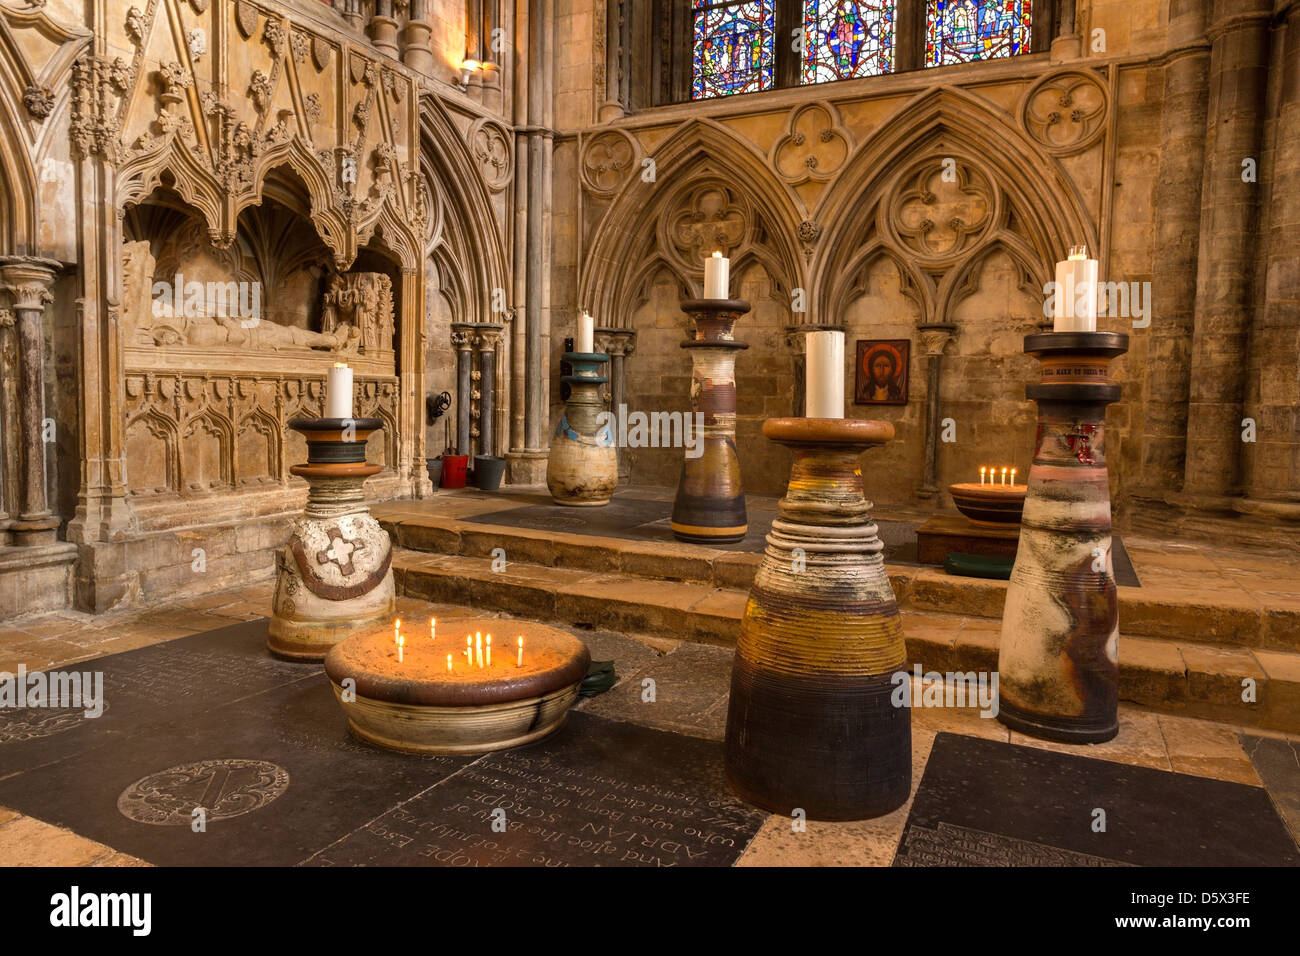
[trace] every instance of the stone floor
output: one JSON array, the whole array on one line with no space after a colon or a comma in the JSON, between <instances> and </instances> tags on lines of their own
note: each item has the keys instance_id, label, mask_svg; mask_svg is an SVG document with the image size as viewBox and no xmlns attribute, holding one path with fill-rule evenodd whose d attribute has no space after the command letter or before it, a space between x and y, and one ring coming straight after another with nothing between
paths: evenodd
<instances>
[{"instance_id":1,"label":"stone floor","mask_svg":"<svg viewBox=\"0 0 1300 956\"><path fill-rule=\"evenodd\" d=\"M938 732L944 732L1071 753L1095 760L1215 779L1263 789L1295 839L1300 839L1300 737L1157 713L1126 706L1121 708L1121 732L1113 742L1084 748L1069 748L1020 736L970 710L918 709L913 711L913 789L920 783ZM609 693L582 702L578 709L598 717L713 741L723 738L731 650L666 639L637 639L613 632L579 632L597 660L615 659L620 681ZM174 606L90 617L69 612L42 615L9 623L0 634L0 671L61 666L264 617L270 602L270 580L230 591L177 602ZM796 831L787 817L769 816L739 858L738 865L889 865L895 856L910 810L910 803L881 819L851 824L808 823L805 832ZM139 861L103 844L0 807L0 865L139 865ZM462 609L401 598L398 614L415 619L431 614L453 616ZM658 690L652 703L643 701L643 681L652 678ZM1256 586L1267 575L1256 566ZM1244 564L1240 573L1251 580Z\"/></svg>"}]
</instances>

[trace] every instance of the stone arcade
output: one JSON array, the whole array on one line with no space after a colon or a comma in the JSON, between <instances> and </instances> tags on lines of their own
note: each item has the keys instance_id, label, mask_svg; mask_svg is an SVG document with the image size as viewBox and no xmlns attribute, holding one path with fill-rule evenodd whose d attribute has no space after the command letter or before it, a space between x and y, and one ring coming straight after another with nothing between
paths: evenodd
<instances>
[{"instance_id":1,"label":"stone arcade","mask_svg":"<svg viewBox=\"0 0 1300 956\"><path fill-rule=\"evenodd\" d=\"M0 863L207 865L1296 865L1300 790L1300 157L1300 2L1285 0L0 0L0 688ZM80 695L22 692L33 678ZM1099 806L1124 826L1092 828ZM194 841L199 817L223 838Z\"/></svg>"}]
</instances>

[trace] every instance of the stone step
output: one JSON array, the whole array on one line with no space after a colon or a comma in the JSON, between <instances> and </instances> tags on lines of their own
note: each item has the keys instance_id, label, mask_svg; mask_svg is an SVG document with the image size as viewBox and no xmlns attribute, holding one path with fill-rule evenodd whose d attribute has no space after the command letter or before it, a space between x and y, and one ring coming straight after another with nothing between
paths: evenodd
<instances>
[{"instance_id":1,"label":"stone step","mask_svg":"<svg viewBox=\"0 0 1300 956\"><path fill-rule=\"evenodd\" d=\"M490 557L496 549L503 549L506 561L576 572L619 572L622 576L747 591L761 560L761 554L721 550L671 541L637 540L489 525L390 507L375 512L400 547L433 554ZM1283 601L1268 606L1241 592L1197 590L1190 574L1186 586L1160 585L1119 588L1121 627L1126 635L1168 640L1300 653L1300 609ZM887 569L901 608L1000 620L1007 588L1006 581L952 576L937 568L890 564Z\"/></svg>"},{"instance_id":2,"label":"stone step","mask_svg":"<svg viewBox=\"0 0 1300 956\"><path fill-rule=\"evenodd\" d=\"M693 582L656 580L627 574L609 566L601 571L508 560L504 569L493 571L493 558L459 554L436 555L398 548L393 563L399 594L428 601L499 612L569 627L592 627L652 637L734 646L747 598L746 590ZM1300 733L1300 654L1240 648L1223 649L1200 644L1126 634L1121 638L1120 693L1123 700L1165 712ZM946 613L913 604L901 607L909 661L927 671L990 671L996 669L1000 622L990 615ZM1254 702L1242 701L1243 681L1254 681Z\"/></svg>"}]
</instances>

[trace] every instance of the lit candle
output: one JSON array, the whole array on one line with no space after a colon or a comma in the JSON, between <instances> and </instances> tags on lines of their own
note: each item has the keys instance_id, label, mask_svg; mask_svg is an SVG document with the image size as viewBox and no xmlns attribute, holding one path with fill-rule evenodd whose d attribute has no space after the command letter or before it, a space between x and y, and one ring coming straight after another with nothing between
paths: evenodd
<instances>
[{"instance_id":1,"label":"lit candle","mask_svg":"<svg viewBox=\"0 0 1300 956\"><path fill-rule=\"evenodd\" d=\"M1001 470L1001 483L1004 487L1007 483L1008 468L1004 466Z\"/></svg>"},{"instance_id":2,"label":"lit candle","mask_svg":"<svg viewBox=\"0 0 1300 956\"><path fill-rule=\"evenodd\" d=\"M452 655L448 653L447 658L447 667L449 672L453 671Z\"/></svg>"},{"instance_id":3,"label":"lit candle","mask_svg":"<svg viewBox=\"0 0 1300 956\"><path fill-rule=\"evenodd\" d=\"M344 363L334 363L333 367L327 371L325 413L325 418L351 419L353 415L353 371Z\"/></svg>"},{"instance_id":4,"label":"lit candle","mask_svg":"<svg viewBox=\"0 0 1300 956\"><path fill-rule=\"evenodd\" d=\"M986 466L981 466L980 470L980 483L982 487L985 483Z\"/></svg>"},{"instance_id":5,"label":"lit candle","mask_svg":"<svg viewBox=\"0 0 1300 956\"><path fill-rule=\"evenodd\" d=\"M523 636L519 636L518 641L518 646L517 667L522 667L523 657L524 640Z\"/></svg>"},{"instance_id":6,"label":"lit candle","mask_svg":"<svg viewBox=\"0 0 1300 956\"><path fill-rule=\"evenodd\" d=\"M395 643L400 642L400 618L394 620L394 639Z\"/></svg>"},{"instance_id":7,"label":"lit candle","mask_svg":"<svg viewBox=\"0 0 1300 956\"><path fill-rule=\"evenodd\" d=\"M404 641L400 634L397 638L398 662L403 663L403 655Z\"/></svg>"},{"instance_id":8,"label":"lit candle","mask_svg":"<svg viewBox=\"0 0 1300 956\"><path fill-rule=\"evenodd\" d=\"M486 665L489 669L491 666L491 645L492 639L490 633L488 633L486 639Z\"/></svg>"},{"instance_id":9,"label":"lit candle","mask_svg":"<svg viewBox=\"0 0 1300 956\"><path fill-rule=\"evenodd\" d=\"M723 256L720 251L715 251L710 258L705 259L704 278L704 299L729 299L729 259Z\"/></svg>"},{"instance_id":10,"label":"lit candle","mask_svg":"<svg viewBox=\"0 0 1300 956\"><path fill-rule=\"evenodd\" d=\"M431 618L430 623L430 637L431 641L436 640L436 618Z\"/></svg>"},{"instance_id":11,"label":"lit candle","mask_svg":"<svg viewBox=\"0 0 1300 956\"><path fill-rule=\"evenodd\" d=\"M807 396L805 418L843 419L844 414L845 367L844 362L845 332L828 330L807 333L805 341L807 376L806 392Z\"/></svg>"},{"instance_id":12,"label":"lit candle","mask_svg":"<svg viewBox=\"0 0 1300 956\"><path fill-rule=\"evenodd\" d=\"M471 666L473 662L472 647L472 635L467 634L467 645L466 650L467 664Z\"/></svg>"},{"instance_id":13,"label":"lit candle","mask_svg":"<svg viewBox=\"0 0 1300 956\"><path fill-rule=\"evenodd\" d=\"M1056 264L1056 287L1053 297L1053 330L1057 332L1096 332L1096 309L1098 266L1097 260L1088 258L1085 245L1072 246L1068 258Z\"/></svg>"},{"instance_id":14,"label":"lit candle","mask_svg":"<svg viewBox=\"0 0 1300 956\"><path fill-rule=\"evenodd\" d=\"M475 637L475 647L476 651L475 658L478 667L482 668L483 662L481 632L476 632Z\"/></svg>"},{"instance_id":15,"label":"lit candle","mask_svg":"<svg viewBox=\"0 0 1300 956\"><path fill-rule=\"evenodd\" d=\"M1015 485L1016 469L1011 467L1010 474L1010 484L1014 487Z\"/></svg>"},{"instance_id":16,"label":"lit candle","mask_svg":"<svg viewBox=\"0 0 1300 956\"><path fill-rule=\"evenodd\" d=\"M594 318L584 310L579 314L577 326L577 333L575 341L575 352L582 353L594 353Z\"/></svg>"}]
</instances>

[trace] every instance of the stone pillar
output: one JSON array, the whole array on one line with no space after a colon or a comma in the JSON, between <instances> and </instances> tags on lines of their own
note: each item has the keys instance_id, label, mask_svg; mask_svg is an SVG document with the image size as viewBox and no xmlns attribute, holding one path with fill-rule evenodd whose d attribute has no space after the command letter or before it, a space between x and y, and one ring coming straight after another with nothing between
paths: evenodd
<instances>
[{"instance_id":1,"label":"stone pillar","mask_svg":"<svg viewBox=\"0 0 1300 956\"><path fill-rule=\"evenodd\" d=\"M14 257L0 261L0 281L9 297L15 323L18 372L18 415L21 452L20 495L17 519L9 522L13 543L20 545L37 545L53 543L60 520L52 514L47 504L44 429L43 331L42 322L45 306L54 300L49 289L60 266L57 261L30 257Z\"/></svg>"},{"instance_id":2,"label":"stone pillar","mask_svg":"<svg viewBox=\"0 0 1300 956\"><path fill-rule=\"evenodd\" d=\"M1215 21L1208 31L1211 47L1205 166L1203 178L1195 322L1191 358L1188 430L1184 468L1184 503L1192 507L1215 511L1232 510L1231 497L1240 491L1241 427L1249 319L1253 305L1259 184L1243 181L1243 160L1262 156L1271 0L1241 0L1233 4L1215 4Z\"/></svg>"},{"instance_id":3,"label":"stone pillar","mask_svg":"<svg viewBox=\"0 0 1300 956\"><path fill-rule=\"evenodd\" d=\"M116 199L116 158L118 154L115 98L105 94L111 87L111 65L104 57L85 55L73 65L70 139L75 167L79 261L77 315L79 370L77 419L79 427L81 478L76 507L66 530L67 539L80 547L74 596L78 609L97 613L130 600L139 590L139 572L128 566L121 542L135 534L136 522L126 491L122 352L120 340L120 305L122 294L122 210Z\"/></svg>"},{"instance_id":4,"label":"stone pillar","mask_svg":"<svg viewBox=\"0 0 1300 956\"><path fill-rule=\"evenodd\" d=\"M452 345L457 351L457 391L455 397L457 420L455 452L460 455L470 455L471 431L472 373L472 350L474 342L474 325L470 323L453 323L451 334Z\"/></svg>"},{"instance_id":5,"label":"stone pillar","mask_svg":"<svg viewBox=\"0 0 1300 956\"><path fill-rule=\"evenodd\" d=\"M344 15L350 26L359 30L362 24L362 16L360 0L344 0Z\"/></svg>"},{"instance_id":6,"label":"stone pillar","mask_svg":"<svg viewBox=\"0 0 1300 956\"><path fill-rule=\"evenodd\" d=\"M624 47L624 26L626 18L623 3L618 0L606 0L605 81L605 98L599 106L599 122L607 123L625 116L627 99L624 94L623 73L621 61Z\"/></svg>"},{"instance_id":7,"label":"stone pillar","mask_svg":"<svg viewBox=\"0 0 1300 956\"><path fill-rule=\"evenodd\" d=\"M399 53L397 20L393 16L393 0L376 0L375 6L376 14L371 17L367 31L376 49L393 58L397 58Z\"/></svg>"},{"instance_id":8,"label":"stone pillar","mask_svg":"<svg viewBox=\"0 0 1300 956\"><path fill-rule=\"evenodd\" d=\"M510 482L520 484L541 484L545 475L550 414L549 399L550 354L550 273L545 264L550 261L551 197L553 130L553 0L542 0L529 8L527 55L527 118L524 131L526 163L526 199L522 250L516 248L516 263L525 269L523 328L515 333L522 342L524 429L523 448L511 453ZM520 224L519 208L517 204L515 221Z\"/></svg>"},{"instance_id":9,"label":"stone pillar","mask_svg":"<svg viewBox=\"0 0 1300 956\"><path fill-rule=\"evenodd\" d=\"M434 62L430 45L431 27L426 21L425 0L410 0L409 15L408 22L401 32L401 52L402 62L413 69L426 74L432 74Z\"/></svg>"},{"instance_id":10,"label":"stone pillar","mask_svg":"<svg viewBox=\"0 0 1300 956\"><path fill-rule=\"evenodd\" d=\"M1278 100L1273 138L1268 230L1261 238L1264 248L1260 266L1264 270L1262 304L1256 317L1248 363L1245 415L1255 422L1256 442L1243 444L1246 498L1237 503L1238 510L1275 517L1300 518L1300 156L1294 146L1300 139L1300 4L1291 3L1286 13L1281 62L1273 68L1281 74L1276 87Z\"/></svg>"},{"instance_id":11,"label":"stone pillar","mask_svg":"<svg viewBox=\"0 0 1300 956\"><path fill-rule=\"evenodd\" d=\"M495 455L495 421L496 407L495 402L497 349L503 333L503 326L499 324L482 324L475 327L475 344L479 352L480 385L481 397L479 412L479 455Z\"/></svg>"},{"instance_id":12,"label":"stone pillar","mask_svg":"<svg viewBox=\"0 0 1300 956\"><path fill-rule=\"evenodd\" d=\"M1156 242L1160 252L1154 259L1152 284L1160 298L1160 318L1142 333L1148 354L1142 371L1144 390L1140 469L1135 481L1134 495L1159 500L1182 486L1187 435L1191 356L1197 289L1197 261L1200 230L1202 180L1204 175L1210 46L1205 34L1205 0L1172 0L1170 11L1168 63L1165 68L1158 175L1155 196Z\"/></svg>"},{"instance_id":13,"label":"stone pillar","mask_svg":"<svg viewBox=\"0 0 1300 956\"><path fill-rule=\"evenodd\" d=\"M956 326L951 324L937 323L919 326L919 346L926 362L926 376L927 386L924 431L926 437L923 482L917 493L919 498L932 499L940 492L937 480L937 449L939 437L939 411L943 349L951 338Z\"/></svg>"},{"instance_id":14,"label":"stone pillar","mask_svg":"<svg viewBox=\"0 0 1300 956\"><path fill-rule=\"evenodd\" d=\"M635 352L637 332L631 329L602 328L596 332L596 352L610 355L609 374L610 383L609 394L609 410L617 418L621 406L626 404L626 359ZM619 445L617 451L619 480L623 482L630 474L630 465L625 448Z\"/></svg>"},{"instance_id":15,"label":"stone pillar","mask_svg":"<svg viewBox=\"0 0 1300 956\"><path fill-rule=\"evenodd\" d=\"M18 394L18 352L14 313L4 308L0 313L0 453L3 457L0 461L0 546L11 544L9 511L16 513L20 509L21 493L20 479L22 458Z\"/></svg>"}]
</instances>

